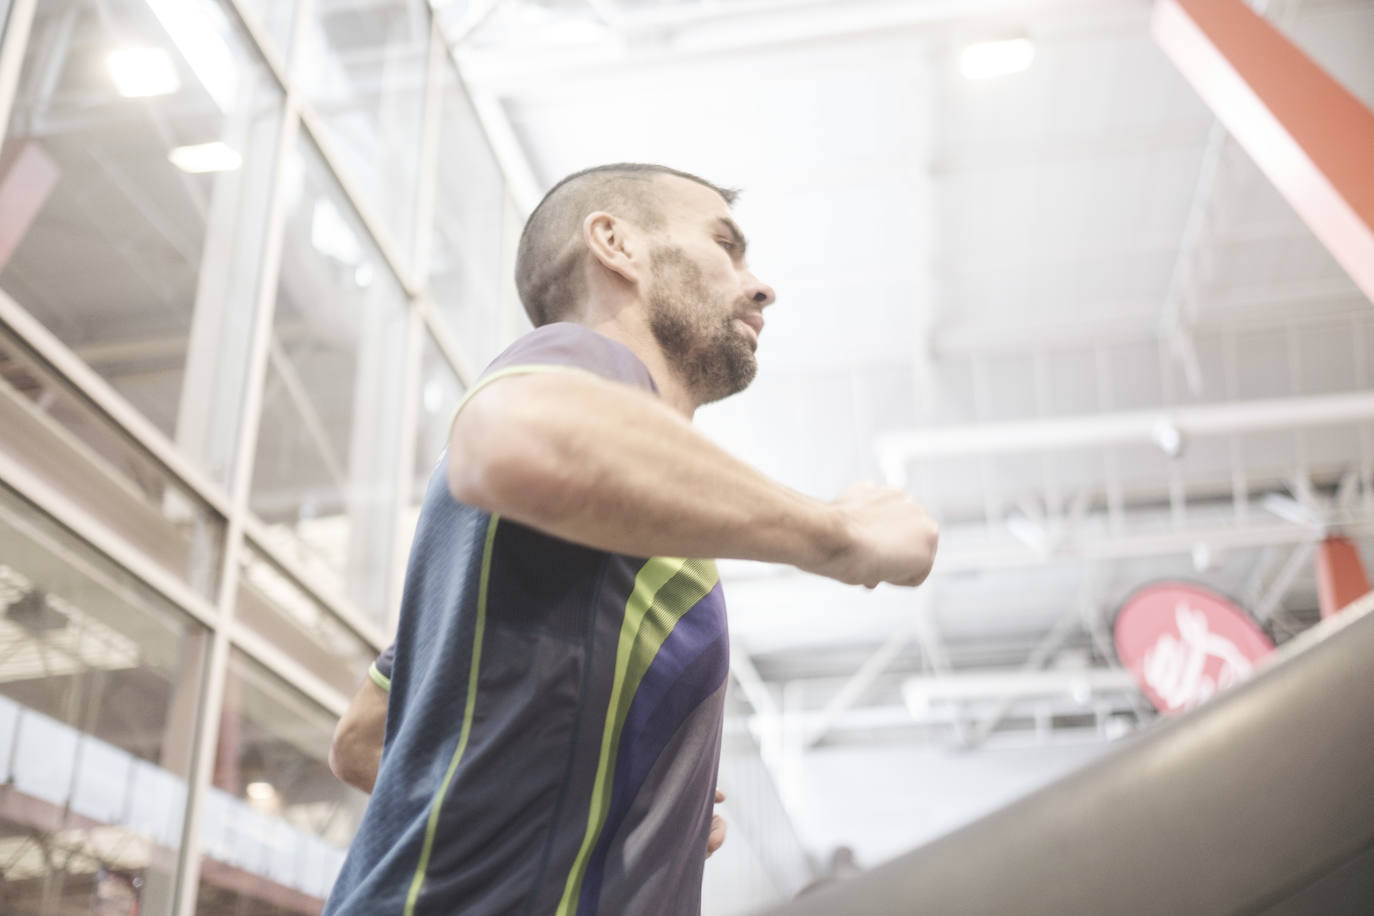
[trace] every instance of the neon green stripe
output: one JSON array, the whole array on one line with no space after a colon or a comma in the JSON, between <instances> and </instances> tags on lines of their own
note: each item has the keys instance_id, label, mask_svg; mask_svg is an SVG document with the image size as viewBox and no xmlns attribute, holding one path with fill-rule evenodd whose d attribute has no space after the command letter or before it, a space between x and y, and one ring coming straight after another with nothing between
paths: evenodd
<instances>
[{"instance_id":1,"label":"neon green stripe","mask_svg":"<svg viewBox=\"0 0 1374 916\"><path fill-rule=\"evenodd\" d=\"M492 550L499 516L491 515L486 533L480 577L473 645L463 722L458 743L444 778L432 804L420 857L404 908L404 916L412 916L425 877L435 838L441 808L447 791L465 750L471 730L478 686L478 677L484 631Z\"/></svg>"},{"instance_id":2,"label":"neon green stripe","mask_svg":"<svg viewBox=\"0 0 1374 916\"><path fill-rule=\"evenodd\" d=\"M381 673L374 662L370 667L368 673L371 680L379 687L383 690L389 692L391 688L391 683L390 678Z\"/></svg>"},{"instance_id":3,"label":"neon green stripe","mask_svg":"<svg viewBox=\"0 0 1374 916\"><path fill-rule=\"evenodd\" d=\"M615 767L616 750L630 704L644 674L679 618L713 588L718 578L713 562L671 558L652 558L640 570L626 607L619 639L614 680L608 706L597 773L592 793L587 827L579 851L569 872L556 916L570 916L575 910L592 851L607 816Z\"/></svg>"}]
</instances>

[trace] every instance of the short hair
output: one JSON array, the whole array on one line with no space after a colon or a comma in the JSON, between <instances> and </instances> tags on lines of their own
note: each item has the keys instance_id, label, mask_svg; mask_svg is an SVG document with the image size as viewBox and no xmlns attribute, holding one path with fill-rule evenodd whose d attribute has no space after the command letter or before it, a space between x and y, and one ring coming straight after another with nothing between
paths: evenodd
<instances>
[{"instance_id":1,"label":"short hair","mask_svg":"<svg viewBox=\"0 0 1374 916\"><path fill-rule=\"evenodd\" d=\"M581 224L588 214L600 210L622 215L653 231L664 224L662 209L652 187L654 180L665 175L691 180L719 194L729 206L734 202L739 192L718 186L695 175L657 164L617 163L585 169L565 177L548 192L528 218L520 238L515 267L516 288L522 303L535 328L564 318L578 309L587 293L582 267L586 249L580 240Z\"/></svg>"}]
</instances>

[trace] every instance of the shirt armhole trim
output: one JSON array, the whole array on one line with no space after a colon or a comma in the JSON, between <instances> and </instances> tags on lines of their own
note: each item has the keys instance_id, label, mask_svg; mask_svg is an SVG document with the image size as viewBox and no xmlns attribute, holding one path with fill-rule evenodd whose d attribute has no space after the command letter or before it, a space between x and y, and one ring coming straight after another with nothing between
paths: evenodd
<instances>
[{"instance_id":1,"label":"shirt armhole trim","mask_svg":"<svg viewBox=\"0 0 1374 916\"><path fill-rule=\"evenodd\" d=\"M500 379L513 376L563 372L581 375L604 380L611 380L606 377L581 367L556 364L535 364L514 365L494 372L480 379L464 396L455 410L450 425L450 434L458 416L470 400L485 387Z\"/></svg>"},{"instance_id":2,"label":"shirt armhole trim","mask_svg":"<svg viewBox=\"0 0 1374 916\"><path fill-rule=\"evenodd\" d=\"M380 671L375 662L370 667L368 673L369 677L374 684L383 690L389 693L391 688L391 679Z\"/></svg>"}]
</instances>

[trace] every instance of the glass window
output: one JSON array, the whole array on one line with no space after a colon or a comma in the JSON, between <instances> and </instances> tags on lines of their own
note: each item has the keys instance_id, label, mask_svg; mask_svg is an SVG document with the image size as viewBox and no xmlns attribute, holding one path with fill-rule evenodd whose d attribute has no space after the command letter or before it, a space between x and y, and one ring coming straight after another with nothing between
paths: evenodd
<instances>
[{"instance_id":1,"label":"glass window","mask_svg":"<svg viewBox=\"0 0 1374 916\"><path fill-rule=\"evenodd\" d=\"M0 285L220 482L229 480L258 278L282 102L281 94L230 13L213 0L73 0L39 4L0 158L0 182L7 188L6 241L0 244Z\"/></svg>"},{"instance_id":2,"label":"glass window","mask_svg":"<svg viewBox=\"0 0 1374 916\"><path fill-rule=\"evenodd\" d=\"M375 213L399 248L398 256L410 259L413 249L421 142L430 39L429 12L424 0L375 0L364 5L350 0L317 0L313 20L307 24L299 76L305 96L319 116L329 147L370 211Z\"/></svg>"},{"instance_id":3,"label":"glass window","mask_svg":"<svg viewBox=\"0 0 1374 916\"><path fill-rule=\"evenodd\" d=\"M380 623L385 618L389 562L397 509L400 416L405 374L403 365L408 321L404 295L313 145L303 137L288 164L285 237L264 392L250 508L274 531L270 547L311 572L313 582L344 595Z\"/></svg>"},{"instance_id":4,"label":"glass window","mask_svg":"<svg viewBox=\"0 0 1374 916\"><path fill-rule=\"evenodd\" d=\"M81 508L123 540L207 597L213 599L218 585L224 533L223 518L173 478L141 448L27 348L0 331L0 430L0 451Z\"/></svg>"},{"instance_id":5,"label":"glass window","mask_svg":"<svg viewBox=\"0 0 1374 916\"><path fill-rule=\"evenodd\" d=\"M504 179L469 100L451 64L445 67L432 248L429 261L431 293L441 315L453 330L464 353L478 371L501 350L502 251L505 233L506 195Z\"/></svg>"},{"instance_id":6,"label":"glass window","mask_svg":"<svg viewBox=\"0 0 1374 916\"><path fill-rule=\"evenodd\" d=\"M317 602L278 565L257 549L245 546L238 592L236 621L253 630L297 661L312 674L343 694L352 696L376 655L367 645Z\"/></svg>"},{"instance_id":7,"label":"glass window","mask_svg":"<svg viewBox=\"0 0 1374 916\"><path fill-rule=\"evenodd\" d=\"M230 660L213 782L206 799L202 837L204 855L196 911L254 916L318 912L334 881L366 803L366 796L340 782L331 772L326 761L336 719L261 666L235 651Z\"/></svg>"},{"instance_id":8,"label":"glass window","mask_svg":"<svg viewBox=\"0 0 1374 916\"><path fill-rule=\"evenodd\" d=\"M287 66L290 60L292 37L297 8L296 0L238 0L239 7L260 26L270 48L283 67Z\"/></svg>"},{"instance_id":9,"label":"glass window","mask_svg":"<svg viewBox=\"0 0 1374 916\"><path fill-rule=\"evenodd\" d=\"M411 492L412 502L422 500L428 480L448 442L448 436L455 412L465 392L463 385L438 346L430 335L425 334L421 371L420 415L417 423L414 474Z\"/></svg>"},{"instance_id":10,"label":"glass window","mask_svg":"<svg viewBox=\"0 0 1374 916\"><path fill-rule=\"evenodd\" d=\"M406 568L410 547L427 487L442 453L447 446L448 435L456 409L465 392L463 385L432 337L426 332L423 351L413 472L409 484L409 500L402 523L397 559L399 573L403 575Z\"/></svg>"},{"instance_id":11,"label":"glass window","mask_svg":"<svg viewBox=\"0 0 1374 916\"><path fill-rule=\"evenodd\" d=\"M48 916L89 911L106 900L149 916L171 913L172 869L181 840L187 779L207 638L201 627L7 489L0 488L0 771L5 803L0 809L0 912Z\"/></svg>"}]
</instances>

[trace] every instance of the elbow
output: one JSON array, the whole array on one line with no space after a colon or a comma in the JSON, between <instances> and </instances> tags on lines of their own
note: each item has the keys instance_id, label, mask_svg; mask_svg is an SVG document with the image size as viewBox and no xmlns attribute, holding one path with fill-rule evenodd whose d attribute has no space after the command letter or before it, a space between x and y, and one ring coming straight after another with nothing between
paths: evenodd
<instances>
[{"instance_id":1,"label":"elbow","mask_svg":"<svg viewBox=\"0 0 1374 916\"><path fill-rule=\"evenodd\" d=\"M349 728L341 722L332 739L328 755L328 765L335 777L346 784L370 794L375 784L376 766L369 768L363 760L367 755L366 750L359 748Z\"/></svg>"},{"instance_id":2,"label":"elbow","mask_svg":"<svg viewBox=\"0 0 1374 916\"><path fill-rule=\"evenodd\" d=\"M342 733L342 724L335 732L328 751L328 767L335 777L344 782L351 784L351 778L352 774L349 766Z\"/></svg>"}]
</instances>

